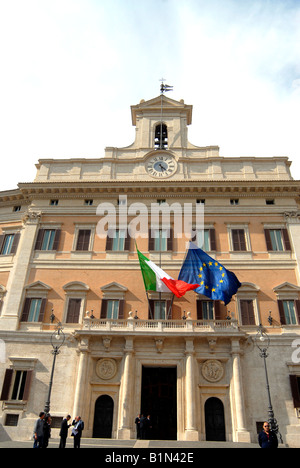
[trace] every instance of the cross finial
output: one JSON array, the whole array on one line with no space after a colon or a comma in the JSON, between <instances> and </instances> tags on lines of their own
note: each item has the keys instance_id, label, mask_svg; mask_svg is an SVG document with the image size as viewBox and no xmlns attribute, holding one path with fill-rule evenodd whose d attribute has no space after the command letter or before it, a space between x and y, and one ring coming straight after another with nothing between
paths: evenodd
<instances>
[{"instance_id":1,"label":"cross finial","mask_svg":"<svg viewBox=\"0 0 300 468\"><path fill-rule=\"evenodd\" d=\"M173 90L173 86L169 86L169 85L163 83L166 81L164 78L162 78L158 81L161 81L162 85L161 83L160 90L162 95L165 91L166 92Z\"/></svg>"}]
</instances>

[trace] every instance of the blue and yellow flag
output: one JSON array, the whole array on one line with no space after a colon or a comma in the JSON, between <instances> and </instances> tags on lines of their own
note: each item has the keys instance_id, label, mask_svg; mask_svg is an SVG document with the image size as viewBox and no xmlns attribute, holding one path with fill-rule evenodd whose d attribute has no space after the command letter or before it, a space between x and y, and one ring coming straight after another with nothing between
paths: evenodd
<instances>
[{"instance_id":1,"label":"blue and yellow flag","mask_svg":"<svg viewBox=\"0 0 300 468\"><path fill-rule=\"evenodd\" d=\"M190 242L188 253L180 271L178 279L190 284L195 283L199 284L198 288L193 290L197 293L204 295L213 300L223 300L226 306L230 302L232 297L237 291L241 284L234 273L228 270L217 261L208 255L194 244Z\"/></svg>"}]
</instances>

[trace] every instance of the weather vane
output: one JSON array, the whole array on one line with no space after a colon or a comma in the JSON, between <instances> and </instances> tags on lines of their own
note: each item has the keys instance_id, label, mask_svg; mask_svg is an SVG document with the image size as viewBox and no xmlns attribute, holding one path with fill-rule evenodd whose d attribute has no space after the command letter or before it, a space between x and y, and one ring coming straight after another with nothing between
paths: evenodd
<instances>
[{"instance_id":1,"label":"weather vane","mask_svg":"<svg viewBox=\"0 0 300 468\"><path fill-rule=\"evenodd\" d=\"M158 81L162 81L160 82L162 83L160 87L161 94L165 93L166 92L171 91L173 90L173 86L171 86L163 83L166 81L164 78L162 78Z\"/></svg>"}]
</instances>

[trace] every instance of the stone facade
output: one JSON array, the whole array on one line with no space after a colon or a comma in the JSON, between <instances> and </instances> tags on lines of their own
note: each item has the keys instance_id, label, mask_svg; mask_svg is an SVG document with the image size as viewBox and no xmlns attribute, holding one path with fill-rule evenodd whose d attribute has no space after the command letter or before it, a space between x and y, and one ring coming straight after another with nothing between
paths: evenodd
<instances>
[{"instance_id":1,"label":"stone facade","mask_svg":"<svg viewBox=\"0 0 300 468\"><path fill-rule=\"evenodd\" d=\"M300 364L297 352L300 337L299 278L300 244L299 199L300 183L292 179L288 157L234 158L219 156L219 147L197 147L188 142L188 127L192 121L192 105L161 96L131 107L132 122L136 129L135 143L126 148L106 148L103 159L40 160L37 165L37 176L32 183L18 183L18 189L0 193L0 345L1 437L30 439L35 418L45 405L53 359L50 339L59 321L67 338L57 357L51 399L51 413L57 421L66 414L81 415L85 423L85 437L135 438L135 417L140 411L150 412L153 418L153 437L186 440L222 439L236 441L256 441L259 424L269 416L263 362L252 340L261 322L270 337L268 365L272 401L284 442L292 446L299 445L300 426L299 413ZM120 218L125 208L128 224L138 216L137 207L143 204L149 214L152 204L189 206L190 231L195 223L197 207L204 206L205 251L236 274L242 285L228 306L189 291L184 298L175 299L170 310L171 294L150 292L147 300L135 247L135 240L108 242L107 236L99 236L99 206L105 203L115 208L116 230L121 229ZM141 251L176 279L184 258L188 237L176 238L159 249L150 243L148 234L136 239ZM157 224L156 229L164 231L165 226ZM171 214L171 228L176 221Z\"/></svg>"}]
</instances>

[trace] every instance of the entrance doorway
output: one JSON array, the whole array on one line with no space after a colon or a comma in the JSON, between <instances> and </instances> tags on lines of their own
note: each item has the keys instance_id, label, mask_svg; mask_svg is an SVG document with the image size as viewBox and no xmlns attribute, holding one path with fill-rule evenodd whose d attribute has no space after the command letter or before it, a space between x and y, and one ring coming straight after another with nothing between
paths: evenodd
<instances>
[{"instance_id":1,"label":"entrance doorway","mask_svg":"<svg viewBox=\"0 0 300 468\"><path fill-rule=\"evenodd\" d=\"M155 440L177 440L177 367L170 368L162 367L143 367L142 372L142 387L141 412L146 418L148 414L151 416L152 428L148 438Z\"/></svg>"},{"instance_id":2,"label":"entrance doorway","mask_svg":"<svg viewBox=\"0 0 300 468\"><path fill-rule=\"evenodd\" d=\"M226 441L225 427L225 423L224 408L222 401L218 398L212 397L207 400L205 404L205 416L206 438L207 441Z\"/></svg>"},{"instance_id":3,"label":"entrance doorway","mask_svg":"<svg viewBox=\"0 0 300 468\"><path fill-rule=\"evenodd\" d=\"M109 439L112 437L113 417L114 404L113 400L110 396L106 395L101 395L97 400L95 404L94 426L93 429L93 438L102 438Z\"/></svg>"}]
</instances>

